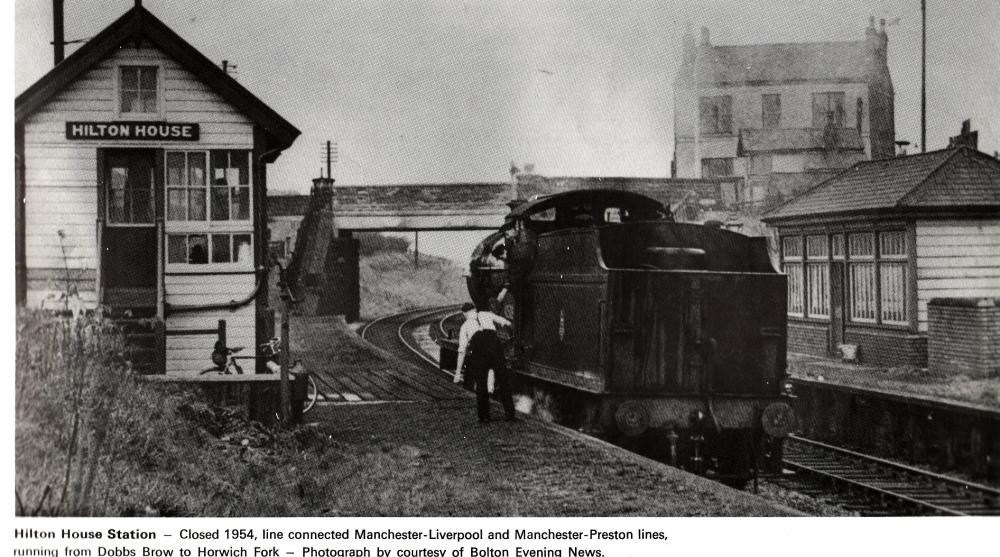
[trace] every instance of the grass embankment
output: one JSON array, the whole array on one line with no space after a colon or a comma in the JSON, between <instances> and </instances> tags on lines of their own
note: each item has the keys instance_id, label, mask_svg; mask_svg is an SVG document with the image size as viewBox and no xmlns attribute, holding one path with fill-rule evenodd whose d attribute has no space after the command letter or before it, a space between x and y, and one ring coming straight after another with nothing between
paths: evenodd
<instances>
[{"instance_id":1,"label":"grass embankment","mask_svg":"<svg viewBox=\"0 0 1000 557\"><path fill-rule=\"evenodd\" d=\"M413 458L412 447L366 447L336 441L316 427L304 426L288 429L267 428L247 420L244 407L210 404L203 393L195 389L145 384L131 373L121 336L114 326L94 317L75 321L39 313L24 313L19 316L16 385L16 511L18 515L173 516L315 516L340 514L389 515L416 513L411 491L394 489L406 481ZM363 508L343 507L351 498L332 501L330 495L349 481L365 485L371 497L365 498Z\"/></svg>"},{"instance_id":2,"label":"grass embankment","mask_svg":"<svg viewBox=\"0 0 1000 557\"><path fill-rule=\"evenodd\" d=\"M405 239L373 235L361 237L360 279L361 319L365 321L419 307L432 307L460 303L469 297L462 268L450 260L422 254L419 258L419 266L414 264L413 254L406 251L407 243Z\"/></svg>"},{"instance_id":3,"label":"grass embankment","mask_svg":"<svg viewBox=\"0 0 1000 557\"><path fill-rule=\"evenodd\" d=\"M324 494L360 470L403 470L413 458L404 449L374 452L334 441L315 428L269 429L247 420L243 406L214 405L197 389L145 384L131 373L125 341L113 323L92 316L76 321L39 312L22 312L17 319L15 471L16 475L16 512L20 515L100 515L287 516L337 514ZM416 306L448 304L465 297L461 269L445 260L422 256L420 268L415 269L404 242L362 249L362 315L370 318ZM406 512L406 504L387 492L378 505L346 512L391 515Z\"/></svg>"}]
</instances>

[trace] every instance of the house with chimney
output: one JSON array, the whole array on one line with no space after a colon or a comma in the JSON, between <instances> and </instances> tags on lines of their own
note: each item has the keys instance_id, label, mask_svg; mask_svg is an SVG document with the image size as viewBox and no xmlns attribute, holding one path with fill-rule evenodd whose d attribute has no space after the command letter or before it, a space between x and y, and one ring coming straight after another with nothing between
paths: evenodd
<instances>
[{"instance_id":1,"label":"house with chimney","mask_svg":"<svg viewBox=\"0 0 1000 557\"><path fill-rule=\"evenodd\" d=\"M673 176L684 178L743 178L740 202L754 206L773 205L832 176L858 162L894 156L894 93L886 58L888 40L883 23L878 30L872 18L862 40L850 41L716 46L711 42L708 29L702 28L699 42L688 32L683 38L683 61L674 83L674 145Z\"/></svg>"},{"instance_id":2,"label":"house with chimney","mask_svg":"<svg viewBox=\"0 0 1000 557\"><path fill-rule=\"evenodd\" d=\"M266 184L267 166L292 144L299 131L138 3L64 60L57 59L55 67L15 98L16 298L19 305L55 308L70 298L86 309L103 308L116 318L143 318L154 324L155 337L144 344L148 359L133 362L146 373L195 374L209 365L214 342L223 335L230 346L254 347L268 339L273 327L267 292L268 257Z\"/></svg>"}]
</instances>

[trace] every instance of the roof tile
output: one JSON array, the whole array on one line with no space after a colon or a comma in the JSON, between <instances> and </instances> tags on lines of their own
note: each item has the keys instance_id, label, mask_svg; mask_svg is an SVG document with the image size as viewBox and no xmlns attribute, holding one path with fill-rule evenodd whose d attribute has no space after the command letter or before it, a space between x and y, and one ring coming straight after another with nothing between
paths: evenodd
<instances>
[{"instance_id":1,"label":"roof tile","mask_svg":"<svg viewBox=\"0 0 1000 557\"><path fill-rule=\"evenodd\" d=\"M764 216L765 221L797 217L870 210L914 208L938 208L975 206L1000 208L1000 161L968 148L957 148L882 160L861 162L794 198Z\"/></svg>"}]
</instances>

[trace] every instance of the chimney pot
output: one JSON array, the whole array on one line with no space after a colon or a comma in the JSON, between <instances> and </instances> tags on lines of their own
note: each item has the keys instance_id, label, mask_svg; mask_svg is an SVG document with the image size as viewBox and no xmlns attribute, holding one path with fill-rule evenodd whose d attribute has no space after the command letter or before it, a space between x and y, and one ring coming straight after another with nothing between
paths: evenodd
<instances>
[{"instance_id":1,"label":"chimney pot","mask_svg":"<svg viewBox=\"0 0 1000 557\"><path fill-rule=\"evenodd\" d=\"M701 34L701 46L710 46L710 36L708 28L703 26L700 30Z\"/></svg>"}]
</instances>

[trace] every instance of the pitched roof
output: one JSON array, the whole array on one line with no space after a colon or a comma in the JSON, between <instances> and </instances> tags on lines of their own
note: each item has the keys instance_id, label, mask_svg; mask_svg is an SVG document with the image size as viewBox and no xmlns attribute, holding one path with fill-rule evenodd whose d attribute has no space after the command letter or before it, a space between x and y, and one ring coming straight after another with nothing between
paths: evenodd
<instances>
[{"instance_id":1,"label":"pitched roof","mask_svg":"<svg viewBox=\"0 0 1000 557\"><path fill-rule=\"evenodd\" d=\"M795 128L767 129L745 128L740 130L738 148L740 155L744 153L773 152L786 152L808 150L817 150L864 151L864 146L857 128L834 128L835 133L828 137L827 130L820 128Z\"/></svg>"},{"instance_id":2,"label":"pitched roof","mask_svg":"<svg viewBox=\"0 0 1000 557\"><path fill-rule=\"evenodd\" d=\"M147 39L201 79L226 100L238 108L248 117L263 128L269 136L268 150L282 150L290 146L300 131L287 121L140 5L136 5L103 30L15 98L15 122L20 123L51 99L70 83L103 59L126 41L139 37ZM276 158L276 152L271 159Z\"/></svg>"},{"instance_id":3,"label":"pitched roof","mask_svg":"<svg viewBox=\"0 0 1000 557\"><path fill-rule=\"evenodd\" d=\"M812 216L871 211L890 210L904 211L921 209L962 208L1000 209L1000 161L966 147L859 163L783 204L764 216L765 222Z\"/></svg>"},{"instance_id":4,"label":"pitched roof","mask_svg":"<svg viewBox=\"0 0 1000 557\"><path fill-rule=\"evenodd\" d=\"M823 80L844 81L863 81L873 62L871 47L867 41L789 43L700 47L697 63L697 74L699 84L721 84L767 82L786 82Z\"/></svg>"}]
</instances>

